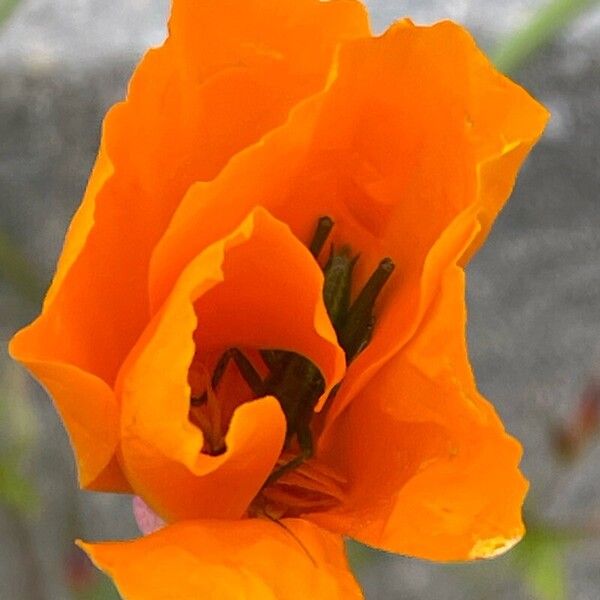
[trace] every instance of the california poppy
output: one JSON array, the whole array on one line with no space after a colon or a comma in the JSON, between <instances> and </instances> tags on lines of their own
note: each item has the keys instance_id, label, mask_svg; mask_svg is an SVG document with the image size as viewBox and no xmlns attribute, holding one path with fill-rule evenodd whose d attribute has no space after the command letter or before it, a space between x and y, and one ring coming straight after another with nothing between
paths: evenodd
<instances>
[{"instance_id":1,"label":"california poppy","mask_svg":"<svg viewBox=\"0 0 600 600\"><path fill-rule=\"evenodd\" d=\"M548 113L521 88L495 71L464 30L450 21L423 28L403 19L378 38L371 35L365 9L355 0L174 0L168 41L147 53L132 78L127 100L115 106L105 119L100 150L82 205L74 218L40 318L15 336L10 350L49 390L65 422L77 457L80 485L89 490L136 493L167 525L138 541L83 545L97 565L109 572L126 599L361 597L343 556L342 535L394 552L437 560L458 560L493 556L511 547L522 535L521 507L527 485L518 468L522 448L503 428L491 405L477 392L465 347L464 264L480 245L513 186L517 170L544 127Z\"/></svg>"}]
</instances>

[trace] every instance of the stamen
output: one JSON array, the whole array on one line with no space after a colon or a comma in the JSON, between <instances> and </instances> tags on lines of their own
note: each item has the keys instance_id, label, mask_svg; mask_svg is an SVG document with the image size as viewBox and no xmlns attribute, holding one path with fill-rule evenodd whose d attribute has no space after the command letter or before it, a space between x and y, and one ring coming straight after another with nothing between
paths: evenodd
<instances>
[{"instance_id":1,"label":"stamen","mask_svg":"<svg viewBox=\"0 0 600 600\"><path fill-rule=\"evenodd\" d=\"M369 342L371 338L375 320L373 314L374 304L381 291L395 269L392 259L388 257L382 260L358 296L349 309L347 318L339 335L340 344L346 353L347 361L350 362Z\"/></svg>"},{"instance_id":2,"label":"stamen","mask_svg":"<svg viewBox=\"0 0 600 600\"><path fill-rule=\"evenodd\" d=\"M326 387L320 371L312 362L303 356L292 352L286 352L287 358L283 367L276 371L272 371L265 380L265 394L270 394L276 397L279 401L286 418L287 425L286 442L299 432L305 422L310 421L314 407Z\"/></svg>"},{"instance_id":3,"label":"stamen","mask_svg":"<svg viewBox=\"0 0 600 600\"><path fill-rule=\"evenodd\" d=\"M199 396L191 398L191 417L205 434L205 453L218 454L226 450L222 427L220 407L214 392L219 385L232 359L255 398L267 395L277 398L286 420L285 452L293 456L275 468L265 482L256 500L259 501L263 493L282 486L272 486L282 477L298 470L307 461L313 457L313 435L311 427L315 406L325 390L325 381L318 367L305 357L289 350L263 348L258 350L268 372L264 378L245 355L238 348L230 348L224 352L218 361L207 389ZM374 308L378 297L396 267L390 257L381 261L353 302L351 302L352 277L359 257L346 246L337 251L332 245L329 257L324 267L323 300L348 365L370 342L375 324ZM334 221L329 217L320 217L309 248L314 258L318 258L334 226ZM339 388L339 382L328 397L332 399Z\"/></svg>"},{"instance_id":4,"label":"stamen","mask_svg":"<svg viewBox=\"0 0 600 600\"><path fill-rule=\"evenodd\" d=\"M302 424L302 427L298 429L297 436L301 451L300 453L286 463L280 466L272 472L263 485L263 489L271 485L287 473L293 471L314 455L314 446L312 437L312 433L310 429L310 414Z\"/></svg>"},{"instance_id":5,"label":"stamen","mask_svg":"<svg viewBox=\"0 0 600 600\"><path fill-rule=\"evenodd\" d=\"M324 282L323 297L326 308L332 323L336 332L340 325L345 321L350 302L351 285L352 275L358 256L351 258L349 248L343 248L339 254L332 251L332 253L324 269Z\"/></svg>"},{"instance_id":6,"label":"stamen","mask_svg":"<svg viewBox=\"0 0 600 600\"><path fill-rule=\"evenodd\" d=\"M275 370L281 367L285 358L287 354L285 351L277 350L266 349L258 351L260 354L267 367L271 370Z\"/></svg>"},{"instance_id":7,"label":"stamen","mask_svg":"<svg viewBox=\"0 0 600 600\"><path fill-rule=\"evenodd\" d=\"M204 393L201 398L206 398L204 402L200 405L192 399L192 404L190 414L191 419L202 431L204 438L204 443L203 452L212 456L217 456L226 452L226 444L222 429L222 423L221 406L212 389L208 389Z\"/></svg>"},{"instance_id":8,"label":"stamen","mask_svg":"<svg viewBox=\"0 0 600 600\"><path fill-rule=\"evenodd\" d=\"M257 397L263 395L263 382L261 377L252 364L240 350L236 348L230 348L222 355L217 364L213 373L212 382L212 387L216 389L222 378L229 362L233 359L242 375L252 391Z\"/></svg>"},{"instance_id":9,"label":"stamen","mask_svg":"<svg viewBox=\"0 0 600 600\"><path fill-rule=\"evenodd\" d=\"M316 230L312 240L310 244L309 249L313 257L317 259L326 241L327 240L334 225L334 221L328 216L319 218Z\"/></svg>"}]
</instances>

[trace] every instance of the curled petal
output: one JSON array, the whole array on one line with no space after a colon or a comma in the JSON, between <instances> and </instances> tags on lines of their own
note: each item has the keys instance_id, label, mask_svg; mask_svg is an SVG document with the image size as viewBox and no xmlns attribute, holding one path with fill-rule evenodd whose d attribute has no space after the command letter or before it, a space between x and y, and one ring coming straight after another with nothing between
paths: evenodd
<instances>
[{"instance_id":1,"label":"curled petal","mask_svg":"<svg viewBox=\"0 0 600 600\"><path fill-rule=\"evenodd\" d=\"M295 108L286 123L234 157L214 180L194 185L182 201L152 257L150 273L152 304L159 306L183 266L194 255L227 231L257 204L289 224L294 234L307 243L319 215L330 215L336 223L332 242L350 245L361 256L356 271L356 286L360 286L384 256L391 256L397 267L381 298L374 340L351 366L336 400L338 414L381 366L411 338L437 291L445 268L457 258L453 250L445 257L441 256L439 268L424 275L425 262L437 241L458 217L471 219L470 226L480 228L460 257L463 263L480 243L513 186L518 167L544 127L548 113L517 85L496 72L463 29L447 21L431 27L417 27L405 20L391 27L383 37L354 40L342 45L327 88ZM211 227L198 231L195 223L211 222Z\"/></svg>"},{"instance_id":2,"label":"curled petal","mask_svg":"<svg viewBox=\"0 0 600 600\"><path fill-rule=\"evenodd\" d=\"M218 598L222 600L237 600L241 598L272 600L358 600L363 597L347 566L342 539L302 520L285 520L279 523L263 520L254 519L241 521L188 521L169 526L153 534L134 541L90 544L79 542L96 565L112 577L123 597L128 600L158 600L192 598Z\"/></svg>"},{"instance_id":3,"label":"curled petal","mask_svg":"<svg viewBox=\"0 0 600 600\"><path fill-rule=\"evenodd\" d=\"M520 87L496 71L465 30L452 22L442 22L430 27L419 27L406 20L394 24L381 38L347 42L340 52L338 75L325 100L317 132L322 147L346 149L345 163L353 164L352 179L370 200L366 202L358 197L346 202L356 218L380 243L377 257L371 252L364 265L368 272L384 253L395 260L397 268L383 295L374 340L351 366L336 402L337 415L389 358L413 336L427 308L435 298L446 267L456 261L456 248L449 246L445 255L438 252L436 269L427 263L440 239L460 220L478 231L458 258L463 265L481 243L511 191L520 165L543 130L549 113ZM340 120L350 124L345 129Z\"/></svg>"},{"instance_id":4,"label":"curled petal","mask_svg":"<svg viewBox=\"0 0 600 600\"><path fill-rule=\"evenodd\" d=\"M175 405L171 411L165 402L161 412L150 405L140 424L134 422L135 417L128 409L125 418L122 443L122 463L129 482L159 516L168 521L197 516L220 518L240 518L272 469L281 451L285 434L285 420L276 398L267 397L240 405L233 415L225 441L228 450L219 456L202 455L203 439L200 430L179 415ZM162 431L159 427L160 422L165 423L165 415L171 413L173 422ZM180 434L175 439L174 432Z\"/></svg>"},{"instance_id":5,"label":"curled petal","mask_svg":"<svg viewBox=\"0 0 600 600\"><path fill-rule=\"evenodd\" d=\"M25 364L42 383L53 398L67 430L76 455L79 480L81 487L95 490L130 491L129 486L122 473L115 456L118 447L119 425L119 415L117 401L112 389L102 380L74 366L47 358L44 342L43 328L32 334L31 327L20 331L10 343L11 356Z\"/></svg>"},{"instance_id":6,"label":"curled petal","mask_svg":"<svg viewBox=\"0 0 600 600\"><path fill-rule=\"evenodd\" d=\"M114 450L114 435L97 437L115 417L116 406L109 398L121 365L150 319L147 284L148 263L154 247L186 190L195 181L212 179L234 154L284 121L291 107L305 96L321 89L327 78L332 57L340 41L369 34L365 8L356 0L249 0L242 3L236 1L174 0L169 39L162 46L147 53L133 76L126 100L112 108L104 121L100 151L81 206L70 227L58 268L41 316L21 334L13 349L14 356L30 365L49 390L61 394L69 387L72 398L78 398L78 412L88 406L90 418L69 416L74 410L68 397L55 399L64 416L77 452L87 453L94 443L100 449L92 467L88 455L79 458L82 485L90 485L102 463L107 464L108 445ZM92 415L101 416L96 427ZM106 476L107 486L116 479Z\"/></svg>"},{"instance_id":7,"label":"curled petal","mask_svg":"<svg viewBox=\"0 0 600 600\"><path fill-rule=\"evenodd\" d=\"M133 488L166 520L207 517L240 518L271 470L281 451L285 434L285 420L277 399L268 397L241 405L235 410L226 439L227 451L219 456L202 454L203 434L189 419L191 389L187 375L194 356L205 351L221 353L231 347L288 349L308 357L319 367L330 389L343 375L345 363L322 300L323 275L310 253L290 232L288 227L258 208L230 235L207 249L188 264L162 308L152 321L127 360L120 376L118 388L122 405L121 432L122 463Z\"/></svg>"},{"instance_id":8,"label":"curled petal","mask_svg":"<svg viewBox=\"0 0 600 600\"><path fill-rule=\"evenodd\" d=\"M528 485L517 468L522 453L519 444L506 434L491 405L477 392L466 354L465 335L464 272L456 266L446 270L441 291L412 342L385 365L332 426L321 456L349 479L348 502L336 512L311 515L311 519L326 527L343 532L369 544L392 551L435 560L461 560L494 556L513 546L523 535L521 508Z\"/></svg>"}]
</instances>

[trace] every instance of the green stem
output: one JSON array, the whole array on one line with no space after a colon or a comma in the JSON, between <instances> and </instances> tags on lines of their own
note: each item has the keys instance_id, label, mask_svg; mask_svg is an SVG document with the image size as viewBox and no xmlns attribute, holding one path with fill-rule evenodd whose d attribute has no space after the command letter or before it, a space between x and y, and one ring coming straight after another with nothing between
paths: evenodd
<instances>
[{"instance_id":1,"label":"green stem","mask_svg":"<svg viewBox=\"0 0 600 600\"><path fill-rule=\"evenodd\" d=\"M11 283L15 289L21 296L25 300L38 304L43 296L45 286L38 274L33 267L10 238L2 231L0 231L0 277Z\"/></svg>"},{"instance_id":2,"label":"green stem","mask_svg":"<svg viewBox=\"0 0 600 600\"><path fill-rule=\"evenodd\" d=\"M9 17L12 12L16 7L20 0L0 0L0 25Z\"/></svg>"},{"instance_id":3,"label":"green stem","mask_svg":"<svg viewBox=\"0 0 600 600\"><path fill-rule=\"evenodd\" d=\"M554 38L559 31L586 9L595 4L599 0L552 0L547 6L540 10L526 26L500 43L493 55L493 61L500 70L508 74L514 74L530 56L541 47Z\"/></svg>"}]
</instances>

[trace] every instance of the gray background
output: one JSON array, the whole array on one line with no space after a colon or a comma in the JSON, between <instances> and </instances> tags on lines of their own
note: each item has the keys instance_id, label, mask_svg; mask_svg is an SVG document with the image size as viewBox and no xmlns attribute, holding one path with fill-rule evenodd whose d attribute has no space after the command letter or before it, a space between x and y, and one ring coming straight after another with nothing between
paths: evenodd
<instances>
[{"instance_id":1,"label":"gray background","mask_svg":"<svg viewBox=\"0 0 600 600\"><path fill-rule=\"evenodd\" d=\"M600 373L600 9L587 12L515 75L554 115L546 135L523 170L514 195L488 241L469 268L469 347L481 390L494 402L510 429L525 445L524 469L533 484L528 504L529 519L582 528L589 538L567 548L567 598L578 600L600 599L600 543L593 535L600 527L600 446L590 443L577 462L567 467L553 457L550 431L571 414L588 380ZM165 32L167 0L23 0L9 21L0 28L0 223L23 249L44 282L49 281L68 221L81 197L97 147L100 122L107 107L123 96L128 75L144 48L160 42ZM0 506L0 600L71 599L64 561L73 571L72 539L78 536L99 539L135 535L128 499L77 492L72 458L63 429L45 396L5 359L5 343L13 332L35 315L39 307L24 301L0 278L0 401L6 414L0 426L0 451L15 444L24 446L19 468L34 483L39 503L25 516ZM353 549L368 599L526 599L535 597L510 557L466 566L435 565L400 557L368 555ZM545 0L458 0L445 2L429 0L373 0L369 3L377 31L394 18L407 15L422 23L449 16L468 25L487 49L526 22ZM94 576L81 567L85 581Z\"/></svg>"}]
</instances>

